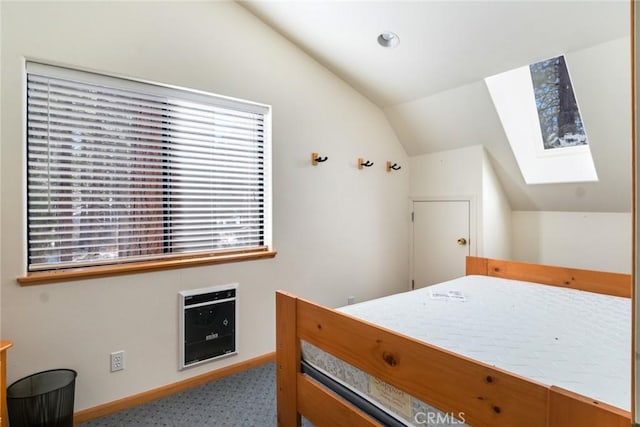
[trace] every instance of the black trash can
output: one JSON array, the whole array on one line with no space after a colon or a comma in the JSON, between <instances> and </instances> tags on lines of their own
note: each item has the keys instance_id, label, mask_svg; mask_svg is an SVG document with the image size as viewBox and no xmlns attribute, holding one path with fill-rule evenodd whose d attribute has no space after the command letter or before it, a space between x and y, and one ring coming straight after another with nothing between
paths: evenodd
<instances>
[{"instance_id":1,"label":"black trash can","mask_svg":"<svg viewBox=\"0 0 640 427\"><path fill-rule=\"evenodd\" d=\"M10 427L73 427L74 400L76 371L68 369L56 369L36 373L12 383L7 389L7 408Z\"/></svg>"}]
</instances>

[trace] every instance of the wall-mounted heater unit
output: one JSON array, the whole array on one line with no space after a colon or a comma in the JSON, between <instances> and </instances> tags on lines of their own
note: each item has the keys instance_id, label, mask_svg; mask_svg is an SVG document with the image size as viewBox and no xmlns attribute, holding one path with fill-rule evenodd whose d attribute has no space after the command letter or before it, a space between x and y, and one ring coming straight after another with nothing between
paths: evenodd
<instances>
[{"instance_id":1,"label":"wall-mounted heater unit","mask_svg":"<svg viewBox=\"0 0 640 427\"><path fill-rule=\"evenodd\" d=\"M179 292L179 298L180 364L179 368L182 369L225 356L237 354L237 321L238 315L237 296L238 284L226 285Z\"/></svg>"}]
</instances>

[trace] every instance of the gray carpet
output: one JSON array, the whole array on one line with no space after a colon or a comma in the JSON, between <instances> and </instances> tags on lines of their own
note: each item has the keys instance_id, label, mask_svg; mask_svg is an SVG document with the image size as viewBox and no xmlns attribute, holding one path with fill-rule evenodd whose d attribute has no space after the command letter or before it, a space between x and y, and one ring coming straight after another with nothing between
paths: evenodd
<instances>
[{"instance_id":1,"label":"gray carpet","mask_svg":"<svg viewBox=\"0 0 640 427\"><path fill-rule=\"evenodd\" d=\"M259 427L276 425L275 372L275 363L269 363L165 398L78 425L84 427L149 426L194 427L206 426L235 427ZM303 427L312 425L303 419Z\"/></svg>"}]
</instances>

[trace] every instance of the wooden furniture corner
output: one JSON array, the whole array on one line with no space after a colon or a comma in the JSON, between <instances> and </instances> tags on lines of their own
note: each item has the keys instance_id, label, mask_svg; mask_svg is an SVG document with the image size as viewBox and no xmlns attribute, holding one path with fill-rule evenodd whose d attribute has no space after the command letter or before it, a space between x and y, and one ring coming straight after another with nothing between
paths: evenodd
<instances>
[{"instance_id":1,"label":"wooden furniture corner","mask_svg":"<svg viewBox=\"0 0 640 427\"><path fill-rule=\"evenodd\" d=\"M0 427L6 427L8 424L7 408L6 399L6 350L13 346L13 342L6 340L2 340L0 343Z\"/></svg>"},{"instance_id":2,"label":"wooden furniture corner","mask_svg":"<svg viewBox=\"0 0 640 427\"><path fill-rule=\"evenodd\" d=\"M464 415L464 421L476 427L582 427L586 426L619 427L632 425L630 412L558 387L552 384L547 385L414 339L298 297L288 292L278 291L276 295L276 335L277 423L278 427L300 427L302 415L315 425L340 426L377 426L381 424L343 398L325 388L302 372L300 342L305 341L402 391L435 407L445 413ZM494 276L631 298L632 280L630 275L523 263L475 257L467 257L466 274Z\"/></svg>"}]
</instances>

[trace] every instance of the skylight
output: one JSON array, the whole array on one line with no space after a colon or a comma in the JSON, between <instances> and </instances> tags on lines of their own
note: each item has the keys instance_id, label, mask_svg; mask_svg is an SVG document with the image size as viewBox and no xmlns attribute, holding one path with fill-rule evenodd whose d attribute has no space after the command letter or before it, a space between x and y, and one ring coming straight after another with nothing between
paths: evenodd
<instances>
[{"instance_id":1,"label":"skylight","mask_svg":"<svg viewBox=\"0 0 640 427\"><path fill-rule=\"evenodd\" d=\"M501 122L526 183L531 184L581 182L598 181L597 175L589 147L588 140L576 99L564 56L559 56L487 78L485 80Z\"/></svg>"}]
</instances>

